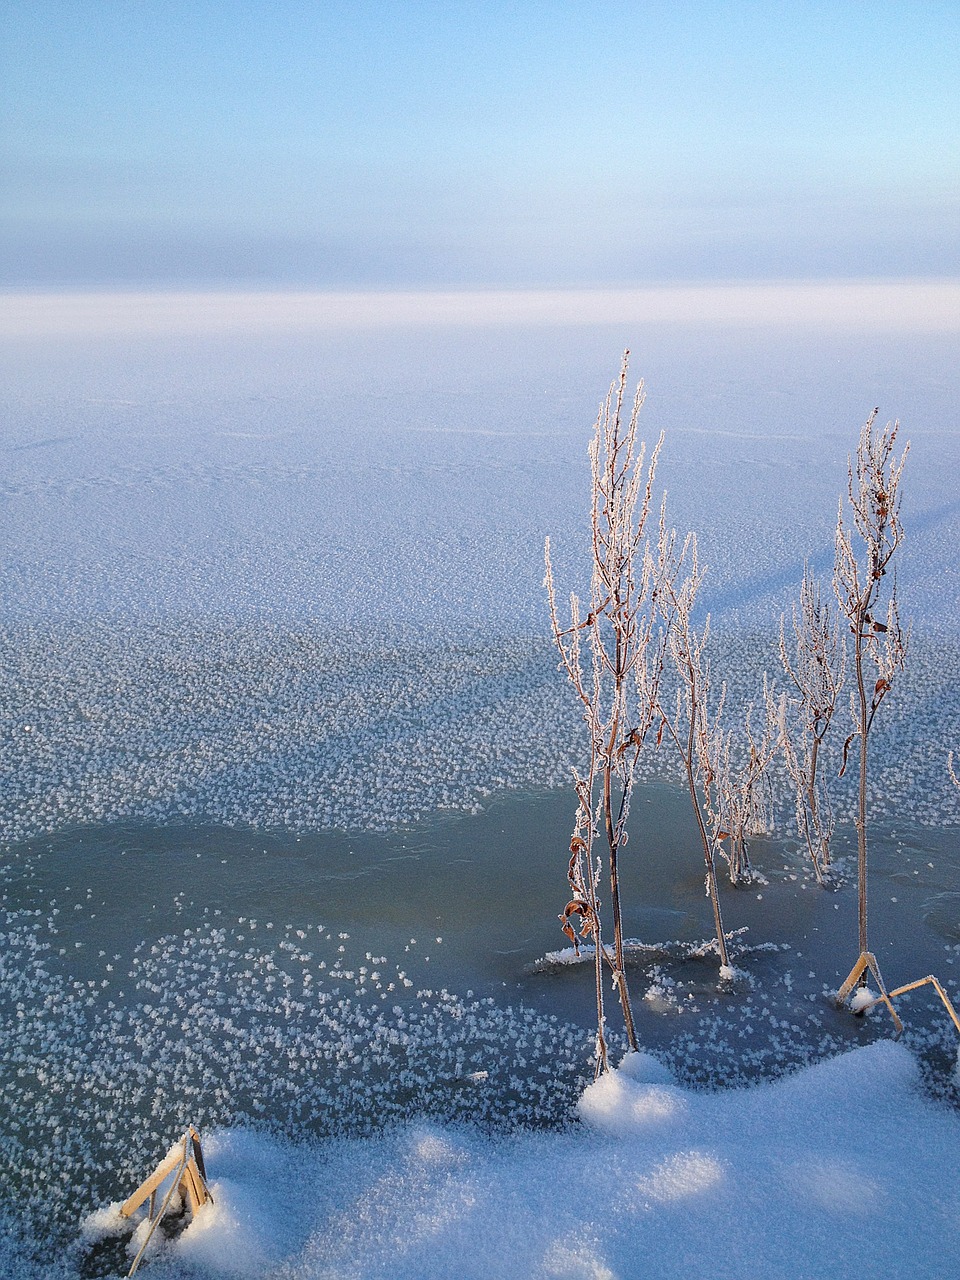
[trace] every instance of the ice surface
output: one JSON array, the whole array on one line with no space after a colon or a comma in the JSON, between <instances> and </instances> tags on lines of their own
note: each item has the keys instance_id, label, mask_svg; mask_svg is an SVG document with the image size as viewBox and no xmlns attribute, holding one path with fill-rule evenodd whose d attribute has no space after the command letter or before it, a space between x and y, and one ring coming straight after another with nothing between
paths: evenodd
<instances>
[{"instance_id":1,"label":"ice surface","mask_svg":"<svg viewBox=\"0 0 960 1280\"><path fill-rule=\"evenodd\" d=\"M730 705L758 696L761 672L774 666L778 618L795 596L806 558L818 573L829 572L836 505L860 423L874 405L900 417L913 446L906 476L900 604L914 631L907 675L879 718L872 810L923 822L960 821L960 794L947 784L945 750L960 740L958 578L960 434L953 383L954 334L848 330L831 322L828 332L690 326L357 328L255 335L104 334L2 339L0 526L4 555L0 616L0 739L0 838L11 840L81 822L196 819L294 829L399 825L445 806L474 809L492 790L566 780L578 715L555 668L542 587L544 534L551 535L560 590L582 586L589 426L624 345L634 345L634 374L647 377L644 435L668 434L660 470L674 523L698 530L715 638L714 670L729 682Z\"/></svg>"}]
</instances>

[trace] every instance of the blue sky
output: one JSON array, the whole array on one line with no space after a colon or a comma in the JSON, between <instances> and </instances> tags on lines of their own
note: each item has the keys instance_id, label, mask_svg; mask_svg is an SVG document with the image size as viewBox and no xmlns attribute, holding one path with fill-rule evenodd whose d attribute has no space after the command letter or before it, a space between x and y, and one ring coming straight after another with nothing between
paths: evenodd
<instances>
[{"instance_id":1,"label":"blue sky","mask_svg":"<svg viewBox=\"0 0 960 1280\"><path fill-rule=\"evenodd\" d=\"M0 0L0 282L15 286L216 286L374 288L623 286L677 280L960 275L960 3L768 1L595 3L401 0L295 3L290 0Z\"/></svg>"}]
</instances>

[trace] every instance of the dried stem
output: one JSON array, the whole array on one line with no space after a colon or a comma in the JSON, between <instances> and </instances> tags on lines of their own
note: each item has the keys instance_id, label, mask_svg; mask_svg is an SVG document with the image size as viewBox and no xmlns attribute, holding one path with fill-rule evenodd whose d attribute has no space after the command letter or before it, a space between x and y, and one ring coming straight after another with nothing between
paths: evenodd
<instances>
[{"instance_id":1,"label":"dried stem","mask_svg":"<svg viewBox=\"0 0 960 1280\"><path fill-rule=\"evenodd\" d=\"M716 744L721 747L713 763L714 783L707 791L710 821L714 829L718 848L727 861L730 881L734 884L749 883L756 879L749 857L749 837L769 832L771 819L767 770L777 750L779 738L776 724L767 713L761 734L755 733L752 724L753 704L745 712L742 740L738 744L728 732ZM764 676L764 705L768 706L771 696Z\"/></svg>"},{"instance_id":2,"label":"dried stem","mask_svg":"<svg viewBox=\"0 0 960 1280\"><path fill-rule=\"evenodd\" d=\"M768 701L768 721L775 720L786 770L795 788L797 829L805 842L819 885L828 882L830 867L830 846L834 825L829 793L820 765L822 746L834 717L845 678L846 651L839 623L807 566L801 585L799 610L794 605L792 622L793 643L791 652L787 642L785 619L781 617L779 652L782 666L792 686L792 696L782 699L777 709Z\"/></svg>"}]
</instances>

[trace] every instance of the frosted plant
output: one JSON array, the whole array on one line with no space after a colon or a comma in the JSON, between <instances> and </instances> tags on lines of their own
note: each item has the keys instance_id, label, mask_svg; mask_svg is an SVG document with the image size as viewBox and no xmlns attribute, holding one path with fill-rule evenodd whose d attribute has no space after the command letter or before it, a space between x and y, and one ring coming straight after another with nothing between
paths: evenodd
<instances>
[{"instance_id":1,"label":"frosted plant","mask_svg":"<svg viewBox=\"0 0 960 1280\"><path fill-rule=\"evenodd\" d=\"M952 750L948 756L948 771L954 785L960 790L960 780L954 768L954 754Z\"/></svg>"},{"instance_id":2,"label":"frosted plant","mask_svg":"<svg viewBox=\"0 0 960 1280\"><path fill-rule=\"evenodd\" d=\"M899 424L894 422L875 434L874 425L878 411L874 410L862 428L855 462L848 463L848 502L852 527L844 524L844 504L841 498L835 537L834 587L840 608L853 634L852 671L856 686L850 702L854 728L844 743L841 774L845 771L851 744L857 742L859 759L858 800L856 827L858 838L858 913L860 958L837 996L842 1003L857 982L865 983L867 970L872 971L885 994L875 959L869 951L867 922L867 792L869 736L879 708L905 664L908 636L900 622L895 575L888 588L885 582L893 556L903 541L900 484L909 444L897 460L894 449Z\"/></svg>"},{"instance_id":3,"label":"frosted plant","mask_svg":"<svg viewBox=\"0 0 960 1280\"><path fill-rule=\"evenodd\" d=\"M778 727L767 712L761 733L755 732L752 724L753 704L746 708L741 741L735 741L732 733L724 734L713 763L713 788L707 788L706 795L710 808L708 815L715 831L719 850L728 863L730 881L734 884L750 883L758 878L750 864L748 842L751 837L766 834L772 829L767 771L778 747ZM769 707L771 695L764 677L764 704Z\"/></svg>"},{"instance_id":4,"label":"frosted plant","mask_svg":"<svg viewBox=\"0 0 960 1280\"><path fill-rule=\"evenodd\" d=\"M775 720L784 763L795 790L797 831L804 840L818 883L824 886L830 874L830 846L834 824L829 792L821 765L821 748L832 723L845 678L846 651L839 623L807 566L801 584L799 610L795 604L792 617L793 643L788 646L785 619L781 616L779 651L782 666L793 688L791 696L783 698L776 707L768 698L768 721Z\"/></svg>"},{"instance_id":5,"label":"frosted plant","mask_svg":"<svg viewBox=\"0 0 960 1280\"><path fill-rule=\"evenodd\" d=\"M639 384L628 412L625 402L629 355L626 351L618 378L612 385L598 413L589 450L591 465L591 579L586 614L576 593L570 593L569 623L560 621L548 540L545 547L546 585L554 637L566 673L578 697L589 736L589 763L585 773L574 773L578 806L568 871L571 899L561 917L565 933L579 946L573 920L580 918L579 936L592 939L595 949L598 1028L598 1071L607 1066L601 979L604 961L611 967L631 1050L638 1048L624 963L619 857L627 841L627 825L637 763L653 720L664 650L654 628L657 566L644 539L662 436L646 462L646 445L638 439L638 419L644 396ZM605 865L609 880L613 952L602 943L599 887Z\"/></svg>"},{"instance_id":6,"label":"frosted plant","mask_svg":"<svg viewBox=\"0 0 960 1280\"><path fill-rule=\"evenodd\" d=\"M700 837L706 869L705 886L712 905L719 957L724 974L731 972L722 919L716 871L716 853L720 851L721 815L716 789L718 770L727 744L721 726L725 690L723 686L715 708L710 710L710 666L705 652L709 635L709 615L700 631L693 628L692 611L706 570L699 565L696 535L689 533L678 554L676 532L667 530L662 514L658 547L659 581L658 608L665 628L667 651L677 681L672 699L658 696L656 711L660 718L658 745L666 735L678 754Z\"/></svg>"}]
</instances>

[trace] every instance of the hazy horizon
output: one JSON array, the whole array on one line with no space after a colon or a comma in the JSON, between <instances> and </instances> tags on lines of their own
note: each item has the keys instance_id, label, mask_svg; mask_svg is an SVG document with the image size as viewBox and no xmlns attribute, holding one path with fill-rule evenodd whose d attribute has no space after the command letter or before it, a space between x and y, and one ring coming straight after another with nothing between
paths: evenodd
<instances>
[{"instance_id":1,"label":"hazy horizon","mask_svg":"<svg viewBox=\"0 0 960 1280\"><path fill-rule=\"evenodd\" d=\"M332 329L471 326L620 326L635 331L651 324L679 325L792 327L843 330L948 333L960 330L960 278L918 280L774 281L687 284L679 282L628 289L326 290L172 289L0 290L4 303L0 318L0 339L235 333L305 333Z\"/></svg>"}]
</instances>

